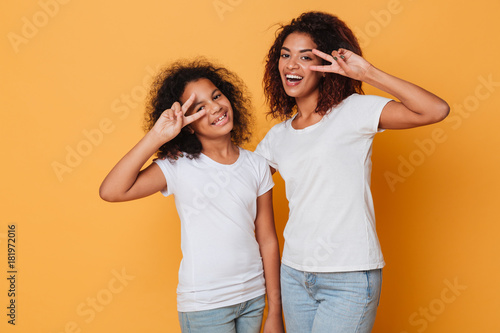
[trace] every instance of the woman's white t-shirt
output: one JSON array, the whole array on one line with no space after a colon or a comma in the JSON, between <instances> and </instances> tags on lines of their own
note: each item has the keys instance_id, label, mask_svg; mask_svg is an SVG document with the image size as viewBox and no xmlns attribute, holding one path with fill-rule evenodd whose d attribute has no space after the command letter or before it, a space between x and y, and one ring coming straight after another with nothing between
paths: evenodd
<instances>
[{"instance_id":1,"label":"woman's white t-shirt","mask_svg":"<svg viewBox=\"0 0 500 333\"><path fill-rule=\"evenodd\" d=\"M294 129L291 124L293 118L278 124L273 127L259 144L255 152L267 159L269 164L279 172L285 182L287 198L289 202L289 218L284 231L285 240L282 263L296 269L311 272L334 272L368 270L382 268L385 264L376 232L374 210L370 188L372 143L374 135L378 132L379 119L383 108L391 100L384 97L353 94L328 112L320 122L300 130Z\"/></svg>"},{"instance_id":2,"label":"woman's white t-shirt","mask_svg":"<svg viewBox=\"0 0 500 333\"><path fill-rule=\"evenodd\" d=\"M173 163L167 160L155 160L165 175L167 187L162 193L166 196L174 194L176 206L181 222L181 246L183 257L180 265L177 304L178 311L187 312L213 309L240 303L265 294L262 260L255 236L255 226L257 197L269 191L274 185L268 164L265 159L252 152L240 148L240 154L236 162L230 165L219 164L202 153L196 160L183 157Z\"/></svg>"}]
</instances>

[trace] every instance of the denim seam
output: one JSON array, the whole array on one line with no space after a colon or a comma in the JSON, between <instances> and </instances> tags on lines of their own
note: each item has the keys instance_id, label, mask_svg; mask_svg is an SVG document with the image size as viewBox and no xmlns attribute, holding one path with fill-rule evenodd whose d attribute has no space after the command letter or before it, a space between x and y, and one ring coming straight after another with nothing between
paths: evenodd
<instances>
[{"instance_id":1,"label":"denim seam","mask_svg":"<svg viewBox=\"0 0 500 333\"><path fill-rule=\"evenodd\" d=\"M371 283L369 275L369 271L364 271L365 277L366 275L367 285L368 296L369 297L365 298L365 304L363 310L363 312L360 317L358 323L356 327L355 332L358 333L361 325L367 312L368 305L372 298L371 285Z\"/></svg>"},{"instance_id":2,"label":"denim seam","mask_svg":"<svg viewBox=\"0 0 500 333\"><path fill-rule=\"evenodd\" d=\"M310 297L318 303L320 303L320 302L315 296L315 291L312 289L316 287L316 284L317 276L315 273L304 273L304 281L303 286L304 286L307 293ZM310 280L313 283L309 283ZM306 274L308 278L306 278Z\"/></svg>"},{"instance_id":3,"label":"denim seam","mask_svg":"<svg viewBox=\"0 0 500 333\"><path fill-rule=\"evenodd\" d=\"M242 303L241 302L235 314L235 317L238 318L244 313L248 306L249 305L249 301L246 301Z\"/></svg>"},{"instance_id":4,"label":"denim seam","mask_svg":"<svg viewBox=\"0 0 500 333\"><path fill-rule=\"evenodd\" d=\"M379 272L379 281L380 279L379 292L378 296L377 307L378 307L380 303L381 294L381 290L383 278L382 272L383 273L382 269L380 269Z\"/></svg>"},{"instance_id":5,"label":"denim seam","mask_svg":"<svg viewBox=\"0 0 500 333\"><path fill-rule=\"evenodd\" d=\"M186 327L188 331L187 333L191 333L190 322L187 317L188 317L188 313L182 313L183 322L184 322Z\"/></svg>"}]
</instances>

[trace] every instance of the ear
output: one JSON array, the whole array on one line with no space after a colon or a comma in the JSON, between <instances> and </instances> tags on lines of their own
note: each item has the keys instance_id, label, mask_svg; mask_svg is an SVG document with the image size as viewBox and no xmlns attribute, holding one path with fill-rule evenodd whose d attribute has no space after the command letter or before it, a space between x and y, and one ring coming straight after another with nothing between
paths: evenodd
<instances>
[{"instance_id":1,"label":"ear","mask_svg":"<svg viewBox=\"0 0 500 333\"><path fill-rule=\"evenodd\" d=\"M190 134L194 134L195 133L191 126L189 124L188 126L187 124L186 129Z\"/></svg>"}]
</instances>

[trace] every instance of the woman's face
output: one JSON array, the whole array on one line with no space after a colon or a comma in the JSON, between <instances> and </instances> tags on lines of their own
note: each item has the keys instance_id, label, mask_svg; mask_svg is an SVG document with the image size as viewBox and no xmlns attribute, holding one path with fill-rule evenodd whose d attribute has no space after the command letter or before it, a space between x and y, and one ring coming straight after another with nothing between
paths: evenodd
<instances>
[{"instance_id":1,"label":"woman's face","mask_svg":"<svg viewBox=\"0 0 500 333\"><path fill-rule=\"evenodd\" d=\"M205 78L200 79L188 83L180 99L181 104L185 103L188 98L194 93L195 99L192 105L186 113L188 115L195 113L203 109L207 112L204 116L189 125L194 131L200 140L204 138L209 139L213 139L230 134L233 127L233 112L230 101L222 93L211 81Z\"/></svg>"},{"instance_id":2,"label":"woman's face","mask_svg":"<svg viewBox=\"0 0 500 333\"><path fill-rule=\"evenodd\" d=\"M281 49L281 53L279 61L279 70L285 92L291 97L298 98L307 97L314 93L318 93L319 82L323 74L320 72L309 70L309 66L322 64L322 60L312 53L312 49L317 48L317 46L309 35L305 33L296 32L289 35L284 41Z\"/></svg>"}]
</instances>

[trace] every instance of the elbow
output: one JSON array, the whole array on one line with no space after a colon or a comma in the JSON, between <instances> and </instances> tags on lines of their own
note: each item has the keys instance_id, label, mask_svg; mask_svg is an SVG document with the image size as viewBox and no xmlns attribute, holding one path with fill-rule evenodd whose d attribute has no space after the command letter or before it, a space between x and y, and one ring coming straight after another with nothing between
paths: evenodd
<instances>
[{"instance_id":1,"label":"elbow","mask_svg":"<svg viewBox=\"0 0 500 333\"><path fill-rule=\"evenodd\" d=\"M434 115L433 119L433 123L441 122L442 121L449 115L450 111L450 106L443 100L441 100L439 104L435 107Z\"/></svg>"},{"instance_id":2,"label":"elbow","mask_svg":"<svg viewBox=\"0 0 500 333\"><path fill-rule=\"evenodd\" d=\"M102 200L109 202L116 202L120 201L118 197L111 191L106 187L105 186L101 186L99 189L99 195Z\"/></svg>"},{"instance_id":3,"label":"elbow","mask_svg":"<svg viewBox=\"0 0 500 333\"><path fill-rule=\"evenodd\" d=\"M443 120L449 115L450 111L450 107L446 101L442 100L439 110L439 121L441 121Z\"/></svg>"},{"instance_id":4,"label":"elbow","mask_svg":"<svg viewBox=\"0 0 500 333\"><path fill-rule=\"evenodd\" d=\"M113 196L110 196L107 192L102 190L102 189L103 188L99 189L99 195L102 200L109 202L113 202L112 197Z\"/></svg>"},{"instance_id":5,"label":"elbow","mask_svg":"<svg viewBox=\"0 0 500 333\"><path fill-rule=\"evenodd\" d=\"M422 125L428 125L440 122L442 121L449 115L450 109L449 105L443 100L441 100L432 107L432 111L427 113L425 117L426 118L422 118Z\"/></svg>"}]
</instances>

